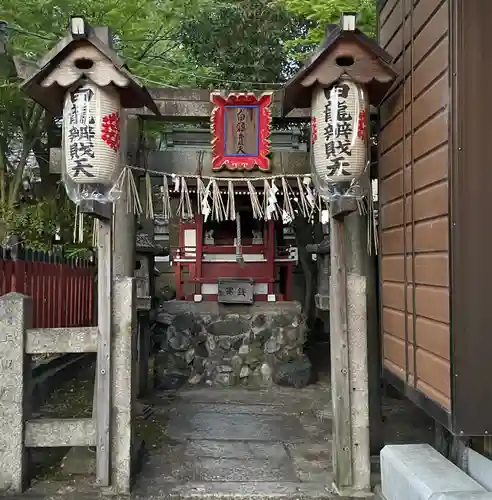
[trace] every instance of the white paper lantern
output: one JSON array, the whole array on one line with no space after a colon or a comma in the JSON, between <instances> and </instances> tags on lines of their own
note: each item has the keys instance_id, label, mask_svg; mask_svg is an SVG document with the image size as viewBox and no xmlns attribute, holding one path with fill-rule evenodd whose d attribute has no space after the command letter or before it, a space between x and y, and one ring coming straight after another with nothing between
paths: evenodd
<instances>
[{"instance_id":1,"label":"white paper lantern","mask_svg":"<svg viewBox=\"0 0 492 500\"><path fill-rule=\"evenodd\" d=\"M113 185L115 169L118 165L120 144L120 102L118 93L115 89L108 87L101 88L90 82L86 82L73 91L67 92L64 103L63 126L65 164L67 180L77 184L95 184L105 186Z\"/></svg>"},{"instance_id":2,"label":"white paper lantern","mask_svg":"<svg viewBox=\"0 0 492 500\"><path fill-rule=\"evenodd\" d=\"M358 178L365 170L367 159L367 103L364 90L361 86L349 80L341 80L328 89L318 85L314 90L312 97L312 130L313 164L318 183L328 186L337 183L349 183Z\"/></svg>"}]
</instances>

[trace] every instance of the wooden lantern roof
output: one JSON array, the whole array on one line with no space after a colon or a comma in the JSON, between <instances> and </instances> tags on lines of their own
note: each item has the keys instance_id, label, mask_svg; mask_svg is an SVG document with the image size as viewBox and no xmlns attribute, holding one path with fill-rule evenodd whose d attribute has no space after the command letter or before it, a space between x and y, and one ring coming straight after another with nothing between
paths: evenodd
<instances>
[{"instance_id":1,"label":"wooden lantern roof","mask_svg":"<svg viewBox=\"0 0 492 500\"><path fill-rule=\"evenodd\" d=\"M391 64L391 56L379 46L375 40L367 36L355 27L355 14L348 13L343 15L340 25L328 25L327 30L327 35L313 55L309 59L303 68L289 81L285 84L284 97L284 115L296 108L310 108L312 89L317 84L329 87L343 75L347 75L356 82L366 85L371 105L378 105L391 86L397 75Z\"/></svg>"},{"instance_id":2,"label":"wooden lantern roof","mask_svg":"<svg viewBox=\"0 0 492 500\"><path fill-rule=\"evenodd\" d=\"M21 83L20 88L56 117L62 113L64 96L68 88L83 79L89 80L101 87L113 85L119 90L122 108L146 107L156 114L160 114L156 105L146 88L137 82L122 59L105 43L97 35L97 28L92 28L81 18L71 18L71 29L67 35L37 63L38 69Z\"/></svg>"}]
</instances>

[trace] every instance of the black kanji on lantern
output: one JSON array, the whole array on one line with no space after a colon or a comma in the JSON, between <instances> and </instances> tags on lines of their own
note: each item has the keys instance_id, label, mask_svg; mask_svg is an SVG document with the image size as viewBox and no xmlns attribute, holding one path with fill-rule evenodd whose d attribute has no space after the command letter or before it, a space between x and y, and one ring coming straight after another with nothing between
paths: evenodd
<instances>
[{"instance_id":1,"label":"black kanji on lantern","mask_svg":"<svg viewBox=\"0 0 492 500\"><path fill-rule=\"evenodd\" d=\"M75 178L81 175L88 177L95 177L91 171L94 167L90 161L95 158L94 145L95 147L95 119L90 112L90 103L94 95L92 90L82 88L72 93L70 97L69 127L67 131L68 145L68 154L71 161L71 169Z\"/></svg>"},{"instance_id":2,"label":"black kanji on lantern","mask_svg":"<svg viewBox=\"0 0 492 500\"><path fill-rule=\"evenodd\" d=\"M82 158L78 158L80 159L75 159L73 165L72 164L73 177L78 177L81 173L87 177L94 177L94 174L89 170L93 168L93 165L89 163L88 159Z\"/></svg>"},{"instance_id":3,"label":"black kanji on lantern","mask_svg":"<svg viewBox=\"0 0 492 500\"><path fill-rule=\"evenodd\" d=\"M346 141L350 139L352 135L353 131L352 122L350 121L342 121L337 124L336 135L337 139L343 137Z\"/></svg>"},{"instance_id":4,"label":"black kanji on lantern","mask_svg":"<svg viewBox=\"0 0 492 500\"><path fill-rule=\"evenodd\" d=\"M348 107L345 101L339 101L337 109L337 122L349 122L353 120L351 114L347 112Z\"/></svg>"},{"instance_id":5,"label":"black kanji on lantern","mask_svg":"<svg viewBox=\"0 0 492 500\"><path fill-rule=\"evenodd\" d=\"M349 94L350 88L347 84L339 84L335 86L335 91L337 92L338 96L344 99L346 99L347 98Z\"/></svg>"},{"instance_id":6,"label":"black kanji on lantern","mask_svg":"<svg viewBox=\"0 0 492 500\"><path fill-rule=\"evenodd\" d=\"M353 131L352 116L348 111L348 107L346 100L349 94L350 90L349 86L345 84L340 84L333 87L328 91L325 90L325 97L331 101L325 105L325 119L326 123L324 131L325 141L325 152L326 158L335 162L328 168L333 172L328 175L333 175L334 171L339 173L336 175L348 175L343 168L343 165L348 166L348 162L344 160L345 156L351 156L351 143ZM333 120L332 109L332 103L336 108L336 120ZM332 101L332 97L337 99Z\"/></svg>"},{"instance_id":7,"label":"black kanji on lantern","mask_svg":"<svg viewBox=\"0 0 492 500\"><path fill-rule=\"evenodd\" d=\"M329 141L325 143L325 153L327 158L329 158L336 155L335 141L331 140L329 140Z\"/></svg>"},{"instance_id":8,"label":"black kanji on lantern","mask_svg":"<svg viewBox=\"0 0 492 500\"><path fill-rule=\"evenodd\" d=\"M332 159L331 164L327 166L327 176L334 176L334 175L338 176L343 175L350 176L351 174L344 168L350 167L350 163L342 156L337 157Z\"/></svg>"},{"instance_id":9,"label":"black kanji on lantern","mask_svg":"<svg viewBox=\"0 0 492 500\"><path fill-rule=\"evenodd\" d=\"M331 123L332 119L331 104L329 103L325 105L325 122L327 123Z\"/></svg>"}]
</instances>

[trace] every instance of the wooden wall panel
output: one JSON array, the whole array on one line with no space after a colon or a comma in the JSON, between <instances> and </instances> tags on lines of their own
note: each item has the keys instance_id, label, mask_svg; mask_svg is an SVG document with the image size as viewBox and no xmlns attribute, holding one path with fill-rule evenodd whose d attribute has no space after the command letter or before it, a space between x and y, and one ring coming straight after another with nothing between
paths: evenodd
<instances>
[{"instance_id":1,"label":"wooden wall panel","mask_svg":"<svg viewBox=\"0 0 492 500\"><path fill-rule=\"evenodd\" d=\"M400 75L398 83L383 103L380 110L381 128L379 139L379 185L381 260L381 285L383 353L384 367L446 409L450 408L449 256L449 189L448 182L449 160L449 105L450 101L449 46L449 0L387 0L379 14L379 42L392 56Z\"/></svg>"}]
</instances>

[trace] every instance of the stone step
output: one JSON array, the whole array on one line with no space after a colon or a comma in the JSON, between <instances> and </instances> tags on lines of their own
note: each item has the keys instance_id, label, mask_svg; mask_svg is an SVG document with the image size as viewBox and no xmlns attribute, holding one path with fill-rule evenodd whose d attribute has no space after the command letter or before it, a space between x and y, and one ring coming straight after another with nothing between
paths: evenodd
<instances>
[{"instance_id":1,"label":"stone step","mask_svg":"<svg viewBox=\"0 0 492 500\"><path fill-rule=\"evenodd\" d=\"M387 500L450 500L455 498L488 500L492 498L481 485L448 460L428 444L411 444L409 445L387 445L381 452L381 490L383 497Z\"/></svg>"}]
</instances>

